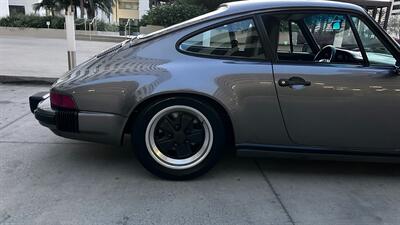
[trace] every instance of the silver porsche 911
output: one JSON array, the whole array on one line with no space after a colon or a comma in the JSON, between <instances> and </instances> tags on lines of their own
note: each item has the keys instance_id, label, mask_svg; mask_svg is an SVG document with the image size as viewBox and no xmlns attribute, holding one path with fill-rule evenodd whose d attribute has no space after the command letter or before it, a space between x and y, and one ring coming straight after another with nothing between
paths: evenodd
<instances>
[{"instance_id":1,"label":"silver porsche 911","mask_svg":"<svg viewBox=\"0 0 400 225\"><path fill-rule=\"evenodd\" d=\"M216 164L224 149L236 149L239 155L250 156L272 155L358 157L365 159L379 159L392 160L400 155L400 48L361 7L345 3L309 0L263 0L234 2L221 5L218 10L148 35L140 36L125 41L83 63L60 78L51 88L49 93L39 93L30 97L31 109L38 121L62 137L120 145L125 134L131 134L133 148L143 166L156 175L171 179L186 179L195 177L206 172Z\"/></svg>"}]
</instances>

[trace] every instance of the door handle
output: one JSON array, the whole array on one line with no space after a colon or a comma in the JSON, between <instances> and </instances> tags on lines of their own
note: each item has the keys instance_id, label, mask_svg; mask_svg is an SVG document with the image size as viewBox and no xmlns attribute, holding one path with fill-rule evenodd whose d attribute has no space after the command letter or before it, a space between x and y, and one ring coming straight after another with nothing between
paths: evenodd
<instances>
[{"instance_id":1,"label":"door handle","mask_svg":"<svg viewBox=\"0 0 400 225\"><path fill-rule=\"evenodd\" d=\"M311 84L311 82L309 81L307 81L300 77L292 77L288 79L280 79L278 82L279 86L284 87L288 87L296 85L310 86Z\"/></svg>"}]
</instances>

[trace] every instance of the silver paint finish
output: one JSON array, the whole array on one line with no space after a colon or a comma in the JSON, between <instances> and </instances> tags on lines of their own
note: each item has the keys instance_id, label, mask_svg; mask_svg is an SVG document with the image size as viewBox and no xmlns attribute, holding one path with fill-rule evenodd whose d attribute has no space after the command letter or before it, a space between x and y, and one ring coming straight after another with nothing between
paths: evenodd
<instances>
[{"instance_id":1,"label":"silver paint finish","mask_svg":"<svg viewBox=\"0 0 400 225\"><path fill-rule=\"evenodd\" d=\"M390 75L388 69L327 65L316 65L312 66L276 64L266 61L253 61L226 59L216 59L192 56L181 53L176 50L175 45L182 37L210 25L244 15L249 12L283 8L294 8L305 9L314 7L328 9L336 9L340 8L366 15L363 9L352 4L324 1L273 1L240 2L227 4L227 8L207 19L201 19L199 24L194 22L171 29L147 39L124 42L122 47L99 58L94 58L80 65L54 85L53 89L73 96L79 110L96 113L111 115L109 126L96 125L100 121L92 117L83 123L89 131L91 126L96 126L97 131L106 133L107 139L114 142L122 137L122 131L132 113L138 104L157 96L180 94L198 95L214 100L226 110L231 120L236 144L245 144L307 146L326 146L345 149L372 148L399 148L398 115L399 109L398 78ZM275 87L278 79L299 76L312 82L312 86L297 90L287 87ZM89 140L102 141L105 136L92 133ZM78 135L62 134L67 137L86 138ZM110 125L116 132L109 130Z\"/></svg>"},{"instance_id":2,"label":"silver paint finish","mask_svg":"<svg viewBox=\"0 0 400 225\"><path fill-rule=\"evenodd\" d=\"M282 119L274 85L271 62L222 59L215 59L191 56L178 52L175 47L175 43L184 36L221 20L218 20L193 26L187 29L167 35L162 38L131 46L126 44L116 52L111 53L99 59L93 59L80 66L68 76L66 80L58 82L53 88L61 92L71 94L80 110L115 114L128 118L139 103L153 97L165 94L184 93L207 97L216 101L227 111L233 124L236 143L284 144L289 141ZM249 124L258 124L258 126L249 126Z\"/></svg>"},{"instance_id":3,"label":"silver paint finish","mask_svg":"<svg viewBox=\"0 0 400 225\"><path fill-rule=\"evenodd\" d=\"M79 111L78 115L79 133L64 132L57 130L56 126L51 124L41 123L42 125L47 127L51 130L56 134L63 137L82 140L91 141L109 144L113 144L117 145L120 144L123 133L123 127L120 126L125 122L127 118L114 114L94 112ZM55 111L51 108L50 104L50 100L51 99L47 98L38 104L38 108L47 112L51 114L55 115Z\"/></svg>"},{"instance_id":4,"label":"silver paint finish","mask_svg":"<svg viewBox=\"0 0 400 225\"><path fill-rule=\"evenodd\" d=\"M125 122L127 118L115 114L94 112L88 112L84 111L78 113L79 129L78 139L98 142L118 145L121 142L123 133L123 127L120 126ZM82 134L83 138L79 138Z\"/></svg>"},{"instance_id":5,"label":"silver paint finish","mask_svg":"<svg viewBox=\"0 0 400 225\"><path fill-rule=\"evenodd\" d=\"M325 9L333 8L338 8L362 12L366 11L362 7L352 4L342 2L319 0L258 0L254 1L239 1L222 4L228 7L224 14L235 14L252 11L257 11L265 9L293 8L303 8L307 9L314 8L327 8Z\"/></svg>"},{"instance_id":6,"label":"silver paint finish","mask_svg":"<svg viewBox=\"0 0 400 225\"><path fill-rule=\"evenodd\" d=\"M318 64L302 65L279 64L274 65L275 76L277 80L298 76L312 82L311 86L298 88L282 87L277 88L283 114L290 136L294 142L301 145L310 146L332 147L336 149L344 148L359 149L395 149L400 147L400 122L399 118L400 106L400 77L393 74L391 68L378 68L344 65L322 65Z\"/></svg>"},{"instance_id":7,"label":"silver paint finish","mask_svg":"<svg viewBox=\"0 0 400 225\"><path fill-rule=\"evenodd\" d=\"M52 127L47 126L56 134L63 137L68 138L87 141L116 145L120 145L121 143L123 132L123 128L121 128L121 124L123 124L126 118L113 114L100 113L86 112L78 112L79 129L79 133L64 132Z\"/></svg>"},{"instance_id":8,"label":"silver paint finish","mask_svg":"<svg viewBox=\"0 0 400 225\"><path fill-rule=\"evenodd\" d=\"M212 147L214 139L213 131L210 123L206 117L199 111L191 107L180 105L175 106L167 107L156 114L151 120L148 125L146 129L145 137L146 145L148 151L151 157L157 162L164 167L177 170L188 169L193 167L197 165L203 161L208 155ZM205 139L203 144L197 153L190 157L183 159L175 159L167 156L162 153L158 148L156 144L154 135L156 127L159 121L166 115L177 111L181 111L189 113L194 116L196 116L203 126L204 130L204 135Z\"/></svg>"}]
</instances>

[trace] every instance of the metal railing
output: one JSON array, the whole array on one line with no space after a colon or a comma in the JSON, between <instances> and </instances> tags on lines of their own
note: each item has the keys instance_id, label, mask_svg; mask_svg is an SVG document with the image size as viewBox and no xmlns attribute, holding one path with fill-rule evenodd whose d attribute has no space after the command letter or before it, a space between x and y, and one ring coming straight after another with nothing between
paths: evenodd
<instances>
[{"instance_id":1,"label":"metal railing","mask_svg":"<svg viewBox=\"0 0 400 225\"><path fill-rule=\"evenodd\" d=\"M96 17L94 17L91 21L88 26L89 34L89 39L92 40L92 30L97 30L96 21Z\"/></svg>"},{"instance_id":2,"label":"metal railing","mask_svg":"<svg viewBox=\"0 0 400 225\"><path fill-rule=\"evenodd\" d=\"M127 36L131 34L130 31L130 26L131 28L130 23L132 20L133 19L128 19L127 23L125 25L125 31L124 36ZM127 32L128 29L128 34Z\"/></svg>"}]
</instances>

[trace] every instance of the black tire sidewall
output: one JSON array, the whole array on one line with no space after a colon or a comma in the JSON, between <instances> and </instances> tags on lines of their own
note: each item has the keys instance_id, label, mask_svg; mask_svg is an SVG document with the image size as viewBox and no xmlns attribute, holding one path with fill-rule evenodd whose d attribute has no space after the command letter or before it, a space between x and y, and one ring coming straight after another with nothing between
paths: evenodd
<instances>
[{"instance_id":1,"label":"black tire sidewall","mask_svg":"<svg viewBox=\"0 0 400 225\"><path fill-rule=\"evenodd\" d=\"M135 153L143 166L152 173L163 178L176 180L189 179L202 175L214 166L221 156L225 141L225 128L218 112L208 104L196 99L179 97L175 98L169 98L148 104L138 115L132 129L132 141ZM152 118L160 111L168 107L176 105L181 105L191 107L201 112L208 120L211 126L213 134L213 142L210 151L204 160L197 165L191 168L179 170L170 169L161 165L156 161L153 158L150 154L146 146L145 135L147 127Z\"/></svg>"}]
</instances>

